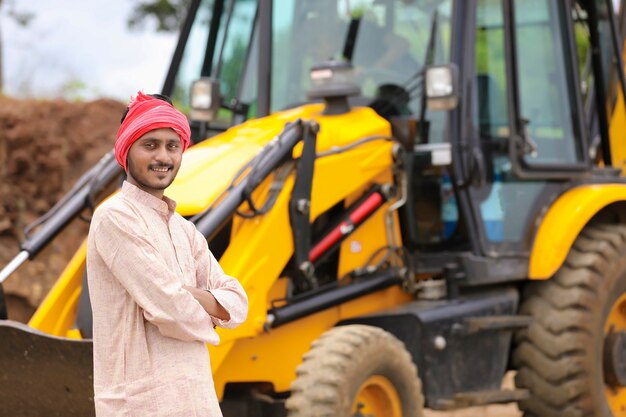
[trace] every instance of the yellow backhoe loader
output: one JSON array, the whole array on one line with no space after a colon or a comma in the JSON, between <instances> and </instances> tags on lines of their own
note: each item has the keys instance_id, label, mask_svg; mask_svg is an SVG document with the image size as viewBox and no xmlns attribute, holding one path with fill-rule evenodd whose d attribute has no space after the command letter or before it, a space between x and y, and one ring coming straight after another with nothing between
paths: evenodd
<instances>
[{"instance_id":1,"label":"yellow backhoe loader","mask_svg":"<svg viewBox=\"0 0 626 417\"><path fill-rule=\"evenodd\" d=\"M220 330L221 345L209 347L217 391L225 417L336 416L414 417L425 408L448 410L482 404L517 402L527 416L626 416L626 145L625 81L622 56L623 22L610 0L193 0L162 91L188 111L196 144L185 154L179 176L165 193L177 201L180 214L194 221L227 273L238 278L250 297L249 319L236 330ZM0 415L93 416L91 314L85 275L85 244L77 252L27 326L0 320ZM0 283L27 260L33 258L69 221L105 197L103 190L123 177L113 157L107 154L41 222L12 261L0 271ZM514 389L500 388L506 371L517 370Z\"/></svg>"}]
</instances>

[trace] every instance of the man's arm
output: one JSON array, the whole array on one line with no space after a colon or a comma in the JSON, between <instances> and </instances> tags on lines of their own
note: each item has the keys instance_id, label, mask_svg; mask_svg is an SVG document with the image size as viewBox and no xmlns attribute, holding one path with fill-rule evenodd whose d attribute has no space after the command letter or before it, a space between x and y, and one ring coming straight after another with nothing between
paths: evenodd
<instances>
[{"instance_id":1,"label":"man's arm","mask_svg":"<svg viewBox=\"0 0 626 417\"><path fill-rule=\"evenodd\" d=\"M229 312L218 302L211 292L193 287L189 286L184 286L183 288L190 292L192 296L196 299L208 314L220 320L229 320L230 316Z\"/></svg>"},{"instance_id":2,"label":"man's arm","mask_svg":"<svg viewBox=\"0 0 626 417\"><path fill-rule=\"evenodd\" d=\"M95 228L91 251L95 250L115 277L142 310L145 319L155 325L164 336L187 341L197 340L215 344L219 340L213 328L213 320L189 292L182 287L181 278L171 271L163 261L162 257L138 222L126 213L116 211L103 213L99 216L95 215L91 226Z\"/></svg>"},{"instance_id":3,"label":"man's arm","mask_svg":"<svg viewBox=\"0 0 626 417\"><path fill-rule=\"evenodd\" d=\"M212 315L214 324L221 327L229 328L233 328L244 322L247 316L248 308L248 301L246 293L238 280L225 274L223 270L213 255L208 248L207 241L197 229L193 225L189 225L193 228L192 233L194 257L196 265L196 276L197 288L210 293L220 307L224 309L225 315Z\"/></svg>"}]
</instances>

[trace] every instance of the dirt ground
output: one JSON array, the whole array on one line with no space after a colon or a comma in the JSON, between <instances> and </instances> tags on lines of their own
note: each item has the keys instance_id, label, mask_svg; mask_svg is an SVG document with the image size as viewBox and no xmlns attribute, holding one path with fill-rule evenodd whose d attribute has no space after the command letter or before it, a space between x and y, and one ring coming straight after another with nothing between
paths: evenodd
<instances>
[{"instance_id":1,"label":"dirt ground","mask_svg":"<svg viewBox=\"0 0 626 417\"><path fill-rule=\"evenodd\" d=\"M32 100L19 100L0 96L0 267L6 265L19 251L19 244L24 237L23 231L24 227L43 214L68 191L81 174L99 160L101 156L112 148L120 118L125 106L119 102L111 100L99 100L91 102L79 102ZM25 322L47 293L86 234L87 224L77 219L32 261L26 264L4 283L10 318Z\"/></svg>"},{"instance_id":2,"label":"dirt ground","mask_svg":"<svg viewBox=\"0 0 626 417\"><path fill-rule=\"evenodd\" d=\"M521 417L522 415L516 405L490 405L492 406L474 407L448 412L439 412L428 410L424 413L424 417Z\"/></svg>"},{"instance_id":3,"label":"dirt ground","mask_svg":"<svg viewBox=\"0 0 626 417\"><path fill-rule=\"evenodd\" d=\"M473 407L446 412L428 410L424 413L424 417L521 417L522 415L516 404L504 404L502 405L493 405L489 406ZM514 388L514 372L510 372L505 375L503 382L502 388L509 389Z\"/></svg>"}]
</instances>

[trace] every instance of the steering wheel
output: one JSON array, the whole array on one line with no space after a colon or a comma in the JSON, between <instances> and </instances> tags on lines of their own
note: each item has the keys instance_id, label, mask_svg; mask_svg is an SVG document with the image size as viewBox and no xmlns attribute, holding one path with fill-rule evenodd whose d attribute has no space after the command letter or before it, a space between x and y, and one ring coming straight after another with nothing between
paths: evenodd
<instances>
[{"instance_id":1,"label":"steering wheel","mask_svg":"<svg viewBox=\"0 0 626 417\"><path fill-rule=\"evenodd\" d=\"M376 95L370 106L380 115L384 117L389 117L393 116L410 114L410 111L408 107L410 100L410 94L405 88L397 84L385 83L377 87Z\"/></svg>"}]
</instances>

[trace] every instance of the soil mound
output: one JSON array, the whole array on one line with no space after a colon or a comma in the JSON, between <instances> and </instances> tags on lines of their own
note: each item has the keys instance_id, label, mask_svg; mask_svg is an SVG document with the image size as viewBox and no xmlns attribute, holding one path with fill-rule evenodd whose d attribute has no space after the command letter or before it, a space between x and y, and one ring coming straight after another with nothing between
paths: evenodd
<instances>
[{"instance_id":1,"label":"soil mound","mask_svg":"<svg viewBox=\"0 0 626 417\"><path fill-rule=\"evenodd\" d=\"M92 166L113 146L120 118L126 105L113 100L103 99L85 103L64 101L22 100L0 97L0 268L18 253L24 227L43 214L67 192L82 173ZM25 320L30 311L39 304L86 235L88 225L84 222L76 220L33 260L27 263L4 283L4 287L9 299L9 314L13 319Z\"/></svg>"}]
</instances>

